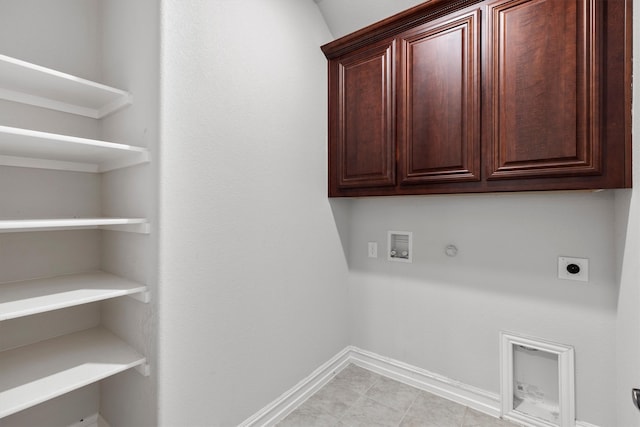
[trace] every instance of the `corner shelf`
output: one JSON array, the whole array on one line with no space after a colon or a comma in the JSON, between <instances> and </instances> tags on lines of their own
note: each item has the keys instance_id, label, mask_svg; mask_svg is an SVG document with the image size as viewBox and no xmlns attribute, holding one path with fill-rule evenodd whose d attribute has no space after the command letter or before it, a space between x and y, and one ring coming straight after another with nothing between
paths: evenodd
<instances>
[{"instance_id":1,"label":"corner shelf","mask_svg":"<svg viewBox=\"0 0 640 427\"><path fill-rule=\"evenodd\" d=\"M0 418L7 416L134 367L145 368L147 359L114 335L101 328L95 328L5 351L0 353L0 403Z\"/></svg>"},{"instance_id":2,"label":"corner shelf","mask_svg":"<svg viewBox=\"0 0 640 427\"><path fill-rule=\"evenodd\" d=\"M148 291L145 285L114 275L97 271L93 272L75 274L0 284L0 321L12 319L64 308L128 295L144 294Z\"/></svg>"},{"instance_id":3,"label":"corner shelf","mask_svg":"<svg viewBox=\"0 0 640 427\"><path fill-rule=\"evenodd\" d=\"M149 154L147 149L140 147L116 143L11 127L0 125L0 165L98 173L135 165L149 162Z\"/></svg>"},{"instance_id":4,"label":"corner shelf","mask_svg":"<svg viewBox=\"0 0 640 427\"><path fill-rule=\"evenodd\" d=\"M97 119L102 118L132 103L132 95L125 91L27 62L0 54L0 99L22 103Z\"/></svg>"},{"instance_id":5,"label":"corner shelf","mask_svg":"<svg viewBox=\"0 0 640 427\"><path fill-rule=\"evenodd\" d=\"M95 229L97 228L116 231L126 231L149 234L149 224L146 218L108 218L67 218L45 219L13 219L0 220L0 233L7 232L46 231L53 230L76 229Z\"/></svg>"},{"instance_id":6,"label":"corner shelf","mask_svg":"<svg viewBox=\"0 0 640 427\"><path fill-rule=\"evenodd\" d=\"M0 419L132 368L148 377L150 369L145 357L105 328L96 327L0 352ZM132 104L133 97L129 92L4 55L0 55L0 99L95 119L101 119ZM149 152L146 148L111 142L0 125L0 166L47 169L78 172L101 173L149 162ZM93 271L0 284L0 322L48 312L84 304L127 296L149 303L149 293L146 285L100 271ZM151 226L146 218L116 218L112 217L72 218L0 219L0 233L59 230L96 229L149 234Z\"/></svg>"}]
</instances>

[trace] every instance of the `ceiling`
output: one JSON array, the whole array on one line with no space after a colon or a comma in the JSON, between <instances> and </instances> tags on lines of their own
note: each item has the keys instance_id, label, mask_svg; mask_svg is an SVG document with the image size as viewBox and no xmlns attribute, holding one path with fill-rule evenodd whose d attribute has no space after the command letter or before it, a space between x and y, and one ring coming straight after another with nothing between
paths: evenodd
<instances>
[{"instance_id":1,"label":"ceiling","mask_svg":"<svg viewBox=\"0 0 640 427\"><path fill-rule=\"evenodd\" d=\"M424 0L314 0L321 12L331 32L335 38L338 38L412 7L425 2Z\"/></svg>"}]
</instances>

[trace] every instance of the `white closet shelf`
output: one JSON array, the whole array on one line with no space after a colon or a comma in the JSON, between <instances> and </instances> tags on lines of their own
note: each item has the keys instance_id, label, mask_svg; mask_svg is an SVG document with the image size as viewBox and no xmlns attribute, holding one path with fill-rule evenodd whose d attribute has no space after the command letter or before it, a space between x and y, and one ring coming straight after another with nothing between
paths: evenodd
<instances>
[{"instance_id":1,"label":"white closet shelf","mask_svg":"<svg viewBox=\"0 0 640 427\"><path fill-rule=\"evenodd\" d=\"M134 367L144 367L147 359L111 333L101 328L95 328L5 351L0 353L0 418L7 416Z\"/></svg>"},{"instance_id":2,"label":"white closet shelf","mask_svg":"<svg viewBox=\"0 0 640 427\"><path fill-rule=\"evenodd\" d=\"M5 126L0 126L0 165L98 173L149 162L149 154L147 149L129 145L57 134Z\"/></svg>"},{"instance_id":3,"label":"white closet shelf","mask_svg":"<svg viewBox=\"0 0 640 427\"><path fill-rule=\"evenodd\" d=\"M21 317L54 310L123 296L144 293L148 292L145 285L111 274L97 271L93 272L82 273L0 284L0 321Z\"/></svg>"},{"instance_id":4,"label":"white closet shelf","mask_svg":"<svg viewBox=\"0 0 640 427\"><path fill-rule=\"evenodd\" d=\"M74 229L93 229L97 228L118 231L128 231L140 233L149 233L149 224L146 218L108 218L66 218L44 219L10 219L0 220L0 233L8 232L44 231L51 230Z\"/></svg>"},{"instance_id":5,"label":"white closet shelf","mask_svg":"<svg viewBox=\"0 0 640 427\"><path fill-rule=\"evenodd\" d=\"M0 54L0 99L12 101L98 119L106 116L132 103L132 95L128 92L78 77Z\"/></svg>"}]
</instances>

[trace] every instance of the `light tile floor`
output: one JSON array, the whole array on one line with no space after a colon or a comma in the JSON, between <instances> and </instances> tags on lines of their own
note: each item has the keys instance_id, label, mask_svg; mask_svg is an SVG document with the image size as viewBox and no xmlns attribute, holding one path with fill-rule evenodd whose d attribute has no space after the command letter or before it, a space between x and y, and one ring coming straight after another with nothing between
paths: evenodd
<instances>
[{"instance_id":1,"label":"light tile floor","mask_svg":"<svg viewBox=\"0 0 640 427\"><path fill-rule=\"evenodd\" d=\"M377 374L357 366L350 364L333 379L277 425L277 427L370 427L376 426L393 427L511 427L516 425L484 414L442 398Z\"/></svg>"}]
</instances>

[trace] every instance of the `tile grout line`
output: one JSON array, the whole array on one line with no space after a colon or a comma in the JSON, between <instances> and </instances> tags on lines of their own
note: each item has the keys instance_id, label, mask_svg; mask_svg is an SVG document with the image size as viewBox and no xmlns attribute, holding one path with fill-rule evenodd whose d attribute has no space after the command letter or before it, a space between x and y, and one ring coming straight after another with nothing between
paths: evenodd
<instances>
[{"instance_id":1,"label":"tile grout line","mask_svg":"<svg viewBox=\"0 0 640 427\"><path fill-rule=\"evenodd\" d=\"M343 422L343 420L346 414L348 414L350 410L354 407L355 407L356 403L362 398L366 399L366 392L367 392L376 384L380 381L381 381L381 375L380 378L376 379L370 386L366 388L363 393L357 392L355 393L359 395L359 398L355 400L353 404L349 405L342 415L340 417L336 417L340 423L347 425ZM349 427L349 425L346 426Z\"/></svg>"},{"instance_id":2,"label":"tile grout line","mask_svg":"<svg viewBox=\"0 0 640 427\"><path fill-rule=\"evenodd\" d=\"M375 385L383 381L384 376L377 374L380 377L364 392L363 397L379 404L383 406L388 409L395 410L395 409L373 398L366 396L366 393L372 389ZM420 393L416 393L416 395L409 406L407 408L402 415L402 416L398 422L396 427L400 427L401 424L410 409L417 399Z\"/></svg>"},{"instance_id":3,"label":"tile grout line","mask_svg":"<svg viewBox=\"0 0 640 427\"><path fill-rule=\"evenodd\" d=\"M384 381L385 376L375 373L374 373L377 378L374 382L370 385L361 393L358 392L359 397L360 398L347 408L347 409L338 420L347 427L350 427L344 423L343 419L349 412L353 408L362 400L368 400L384 407L390 410L400 412L395 408L390 406L374 398L369 396L368 393L371 390L377 385ZM409 410L418 398L420 390L416 389L418 392L406 410L402 414L402 416L396 426L397 427L401 424Z\"/></svg>"},{"instance_id":4,"label":"tile grout line","mask_svg":"<svg viewBox=\"0 0 640 427\"><path fill-rule=\"evenodd\" d=\"M408 406L403 415L398 423L398 427L399 427L403 424L402 423L412 407L415 403L417 400L419 396L419 393L416 393L416 395L409 406Z\"/></svg>"},{"instance_id":5,"label":"tile grout line","mask_svg":"<svg viewBox=\"0 0 640 427\"><path fill-rule=\"evenodd\" d=\"M382 376L379 375L374 373L377 376L376 381L373 382L370 386L366 388L363 393L358 393L360 396L360 398L367 399L366 393L374 387L378 382L382 381ZM357 399L345 412L340 418L339 421L343 423L344 425L343 419L346 414L354 407L355 407L357 403L360 399Z\"/></svg>"},{"instance_id":6,"label":"tile grout line","mask_svg":"<svg viewBox=\"0 0 640 427\"><path fill-rule=\"evenodd\" d=\"M465 410L463 416L461 420L460 427L464 427L466 419L469 409L466 405L465 408Z\"/></svg>"}]
</instances>

